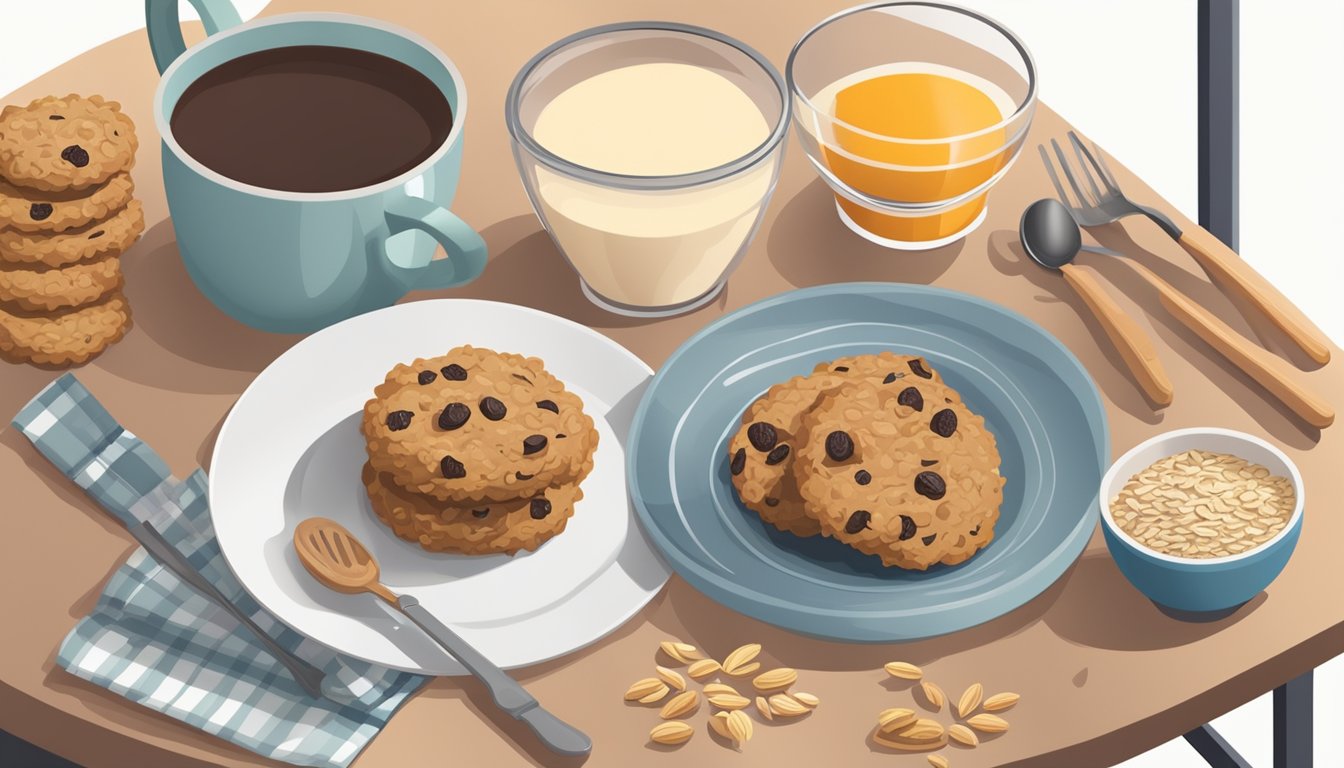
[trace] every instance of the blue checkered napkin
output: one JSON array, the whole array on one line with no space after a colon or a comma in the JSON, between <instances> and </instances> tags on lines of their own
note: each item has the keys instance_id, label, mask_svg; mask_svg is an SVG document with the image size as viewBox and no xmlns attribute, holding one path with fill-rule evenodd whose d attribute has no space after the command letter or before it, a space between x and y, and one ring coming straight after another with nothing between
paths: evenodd
<instances>
[{"instance_id":1,"label":"blue checkered napkin","mask_svg":"<svg viewBox=\"0 0 1344 768\"><path fill-rule=\"evenodd\" d=\"M343 657L291 630L259 607L243 589L221 556L210 522L204 473L198 470L183 483L172 477L163 461L134 435L122 428L72 374L66 374L46 388L18 413L13 422L43 454L107 510L128 524L146 520L281 644L327 672L325 699L310 699L250 633L222 609L179 580L139 547L110 578L92 613L77 624L60 646L57 660L68 671L131 700L265 756L301 765L346 767L426 678Z\"/></svg>"}]
</instances>

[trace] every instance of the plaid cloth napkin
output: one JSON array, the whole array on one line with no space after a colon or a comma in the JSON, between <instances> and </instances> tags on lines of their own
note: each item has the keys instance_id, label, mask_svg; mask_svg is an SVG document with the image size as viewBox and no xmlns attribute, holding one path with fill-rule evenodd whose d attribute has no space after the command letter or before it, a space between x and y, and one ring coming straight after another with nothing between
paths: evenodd
<instances>
[{"instance_id":1,"label":"plaid cloth napkin","mask_svg":"<svg viewBox=\"0 0 1344 768\"><path fill-rule=\"evenodd\" d=\"M68 671L131 700L265 756L301 765L345 768L426 678L344 657L294 632L259 607L240 585L220 554L209 517L206 474L199 470L180 483L153 450L119 425L73 375L65 374L38 394L12 421L38 450L109 512L128 524L146 520L281 644L326 672L326 698L310 699L246 628L138 548L110 579L91 614L79 622L61 644L57 660Z\"/></svg>"}]
</instances>

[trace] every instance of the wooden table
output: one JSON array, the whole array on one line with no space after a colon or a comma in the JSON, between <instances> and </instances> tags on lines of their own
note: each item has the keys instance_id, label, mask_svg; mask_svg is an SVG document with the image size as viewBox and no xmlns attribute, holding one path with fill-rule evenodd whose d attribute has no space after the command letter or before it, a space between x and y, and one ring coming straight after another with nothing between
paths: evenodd
<instances>
[{"instance_id":1,"label":"wooden table","mask_svg":"<svg viewBox=\"0 0 1344 768\"><path fill-rule=\"evenodd\" d=\"M460 65L471 91L463 180L455 210L484 234L493 257L483 276L467 288L434 295L481 297L529 305L583 322L626 345L656 368L693 331L738 306L799 286L846 280L886 280L946 286L993 299L1036 320L1062 340L1087 366L1106 400L1115 455L1156 432L1199 424L1248 430L1282 446L1300 465L1312 500L1301 541L1287 569L1266 592L1222 620L1194 624L1167 616L1127 584L1096 534L1081 558L1059 582L1029 604L992 622L951 636L894 646L848 646L804 638L734 614L703 597L677 577L627 625L582 652L520 672L520 679L557 713L595 736L590 765L926 765L922 756L892 755L866 740L878 710L910 702L910 694L880 671L883 661L909 659L952 693L975 681L1024 695L1007 734L950 754L956 766L1107 765L1174 738L1344 651L1344 604L1333 595L1344 521L1332 514L1344 449L1339 427L1321 434L1304 427L1166 315L1122 262L1092 257L1086 263L1134 299L1121 298L1155 337L1178 392L1174 406L1155 414L1123 372L1103 334L1059 277L1027 262L1014 234L1023 205L1051 192L1033 145L1069 127L1053 110L1040 107L1026 153L991 196L988 218L966 241L920 255L886 252L853 236L837 221L829 194L793 144L764 226L721 300L690 315L657 322L616 317L590 306L533 215L515 173L503 120L504 91L517 68L543 45L578 28L623 19L662 17L714 27L750 43L779 65L800 33L850 0L766 4L717 2L453 3L418 8L369 0L277 0L266 13L305 9L364 13L413 28L441 46ZM57 644L91 608L103 583L134 546L128 535L53 469L11 427L0 428L0 473L6 498L0 520L0 612L8 624L0 664L0 728L88 766L258 765L267 761L75 679L53 664ZM101 93L120 100L139 126L141 147L135 174L150 228L124 260L137 325L127 338L78 374L115 415L159 451L179 476L208 463L218 426L234 401L260 369L298 338L266 335L234 323L203 300L182 269L165 205L150 107L156 76L142 32L103 45L2 100L11 104L49 93ZM651 672L656 643L678 637L720 656L744 641L764 643L766 660L800 669L801 687L822 697L822 707L801 721L762 726L739 756L702 734L680 750L652 750L645 741L657 713L620 702L626 684ZM482 687L469 679L439 679L413 698L357 761L359 768L428 764L439 759L461 765L561 764L492 707ZM1239 328L1280 350L1279 338L1258 325L1253 329L1178 247L1147 222L1132 221L1097 234L1109 246L1149 251L1139 259ZM8 418L56 373L0 363L0 414ZM1337 362L1299 378L1335 399L1344 391L1344 368ZM1156 193L1118 166L1121 185L1138 199L1157 203Z\"/></svg>"}]
</instances>

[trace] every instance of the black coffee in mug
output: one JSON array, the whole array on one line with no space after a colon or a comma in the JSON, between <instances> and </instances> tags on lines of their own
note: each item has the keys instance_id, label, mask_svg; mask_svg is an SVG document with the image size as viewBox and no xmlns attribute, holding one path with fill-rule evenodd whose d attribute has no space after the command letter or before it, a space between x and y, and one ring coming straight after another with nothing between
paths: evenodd
<instances>
[{"instance_id":1,"label":"black coffee in mug","mask_svg":"<svg viewBox=\"0 0 1344 768\"><path fill-rule=\"evenodd\" d=\"M333 46L290 46L246 54L215 67L190 84L176 104L170 120L173 135L186 153L207 167L235 181L274 190L294 192L327 192L364 188L395 177L417 166L443 145L452 127L453 113L446 97L429 78L402 62L372 52Z\"/></svg>"}]
</instances>

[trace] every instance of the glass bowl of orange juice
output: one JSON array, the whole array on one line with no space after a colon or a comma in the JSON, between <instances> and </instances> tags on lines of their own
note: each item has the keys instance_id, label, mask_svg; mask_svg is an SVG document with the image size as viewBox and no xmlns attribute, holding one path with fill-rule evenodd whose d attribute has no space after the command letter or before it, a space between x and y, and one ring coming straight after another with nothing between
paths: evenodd
<instances>
[{"instance_id":1,"label":"glass bowl of orange juice","mask_svg":"<svg viewBox=\"0 0 1344 768\"><path fill-rule=\"evenodd\" d=\"M805 34L790 52L786 71L796 128L809 160L834 193L839 216L849 228L869 240L891 248L920 251L956 242L985 219L987 191L1004 175L1020 150L1038 101L1036 68L1028 50L1014 34L994 20L960 7L934 2L884 2L845 10L824 20Z\"/></svg>"}]
</instances>

